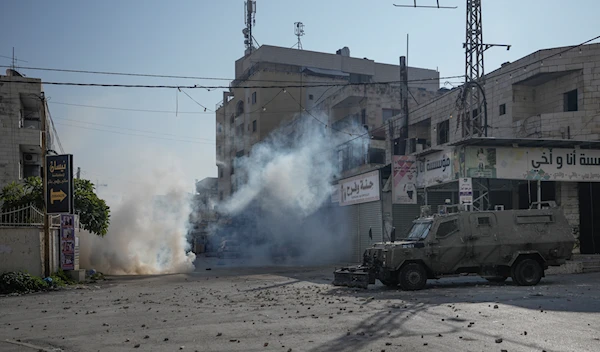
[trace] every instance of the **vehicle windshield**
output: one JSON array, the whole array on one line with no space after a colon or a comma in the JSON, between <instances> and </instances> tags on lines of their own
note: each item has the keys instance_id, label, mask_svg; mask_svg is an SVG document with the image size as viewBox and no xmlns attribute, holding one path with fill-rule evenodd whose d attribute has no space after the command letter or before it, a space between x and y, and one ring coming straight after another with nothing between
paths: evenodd
<instances>
[{"instance_id":1,"label":"vehicle windshield","mask_svg":"<svg viewBox=\"0 0 600 352\"><path fill-rule=\"evenodd\" d=\"M415 222L407 237L407 239L412 240L422 240L426 238L428 234L432 224L432 222Z\"/></svg>"}]
</instances>

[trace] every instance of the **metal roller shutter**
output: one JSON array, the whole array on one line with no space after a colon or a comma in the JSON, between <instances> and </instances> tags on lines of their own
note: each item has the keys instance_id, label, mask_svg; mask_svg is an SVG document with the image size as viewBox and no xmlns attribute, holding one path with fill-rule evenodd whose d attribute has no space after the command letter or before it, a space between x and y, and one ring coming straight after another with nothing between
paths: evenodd
<instances>
[{"instance_id":1,"label":"metal roller shutter","mask_svg":"<svg viewBox=\"0 0 600 352\"><path fill-rule=\"evenodd\" d=\"M393 216L393 225L396 229L396 238L402 238L406 236L412 225L412 221L419 217L420 213L420 204L394 204L392 208Z\"/></svg>"},{"instance_id":2,"label":"metal roller shutter","mask_svg":"<svg viewBox=\"0 0 600 352\"><path fill-rule=\"evenodd\" d=\"M370 247L374 243L382 241L383 227L382 206L381 201L374 201L376 202L362 203L358 205L359 213L359 227L358 225L359 233L359 249L357 259L358 261L362 261L362 256L365 250ZM372 240L369 236L369 228L372 232Z\"/></svg>"},{"instance_id":3,"label":"metal roller shutter","mask_svg":"<svg viewBox=\"0 0 600 352\"><path fill-rule=\"evenodd\" d=\"M349 262L353 262L362 261L356 258L362 258L362 254L359 255L360 250L359 245L359 205L351 205L349 206L340 207L345 210L345 215L347 223L348 229L348 240L351 244L350 249L350 256L348 259Z\"/></svg>"}]
</instances>

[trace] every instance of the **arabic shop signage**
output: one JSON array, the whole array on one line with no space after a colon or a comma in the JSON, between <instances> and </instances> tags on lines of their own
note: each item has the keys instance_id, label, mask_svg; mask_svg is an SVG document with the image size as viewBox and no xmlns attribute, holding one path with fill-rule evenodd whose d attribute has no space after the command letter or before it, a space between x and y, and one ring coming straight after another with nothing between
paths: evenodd
<instances>
[{"instance_id":1,"label":"arabic shop signage","mask_svg":"<svg viewBox=\"0 0 600 352\"><path fill-rule=\"evenodd\" d=\"M50 214L57 214L62 213L69 214L73 214L73 196L74 192L73 187L73 156L69 154L63 155L50 155L46 156L45 170L46 174L46 192L45 197L47 212Z\"/></svg>"},{"instance_id":2,"label":"arabic shop signage","mask_svg":"<svg viewBox=\"0 0 600 352\"><path fill-rule=\"evenodd\" d=\"M466 177L480 177L525 180L558 181L600 181L600 150L577 149L541 148L485 148L467 147L465 154Z\"/></svg>"},{"instance_id":3,"label":"arabic shop signage","mask_svg":"<svg viewBox=\"0 0 600 352\"><path fill-rule=\"evenodd\" d=\"M380 181L379 170L378 170L353 177L340 181L340 205L343 206L375 201L380 200Z\"/></svg>"},{"instance_id":4,"label":"arabic shop signage","mask_svg":"<svg viewBox=\"0 0 600 352\"><path fill-rule=\"evenodd\" d=\"M452 165L452 153L449 151L441 151L439 152L433 153L421 159L417 163L418 167L417 186L420 187L428 187L451 181L453 180Z\"/></svg>"}]
</instances>

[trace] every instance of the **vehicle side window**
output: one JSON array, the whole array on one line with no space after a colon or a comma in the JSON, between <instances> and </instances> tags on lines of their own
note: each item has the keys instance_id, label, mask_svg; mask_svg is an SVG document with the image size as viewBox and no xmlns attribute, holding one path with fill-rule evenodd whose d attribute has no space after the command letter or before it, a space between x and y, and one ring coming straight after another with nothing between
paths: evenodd
<instances>
[{"instance_id":1,"label":"vehicle side window","mask_svg":"<svg viewBox=\"0 0 600 352\"><path fill-rule=\"evenodd\" d=\"M436 234L436 237L441 238L446 237L452 234L457 231L458 231L458 224L456 220L451 220L449 221L443 222L439 224Z\"/></svg>"}]
</instances>

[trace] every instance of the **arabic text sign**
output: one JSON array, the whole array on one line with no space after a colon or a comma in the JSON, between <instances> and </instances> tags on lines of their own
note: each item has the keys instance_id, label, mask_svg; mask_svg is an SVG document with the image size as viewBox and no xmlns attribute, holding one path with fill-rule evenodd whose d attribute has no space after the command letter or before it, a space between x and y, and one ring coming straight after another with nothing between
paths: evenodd
<instances>
[{"instance_id":1,"label":"arabic text sign","mask_svg":"<svg viewBox=\"0 0 600 352\"><path fill-rule=\"evenodd\" d=\"M453 180L452 165L452 153L449 151L441 151L429 155L418 161L418 170L417 185L420 187L428 187Z\"/></svg>"},{"instance_id":2,"label":"arabic text sign","mask_svg":"<svg viewBox=\"0 0 600 352\"><path fill-rule=\"evenodd\" d=\"M417 166L416 157L412 156L393 156L392 173L393 171L393 186L392 190L393 196L393 204L417 204L417 193L416 189L417 175Z\"/></svg>"},{"instance_id":3,"label":"arabic text sign","mask_svg":"<svg viewBox=\"0 0 600 352\"><path fill-rule=\"evenodd\" d=\"M340 199L340 189L339 185L336 185L332 186L333 190L332 189L331 199L332 203L339 203Z\"/></svg>"},{"instance_id":4,"label":"arabic text sign","mask_svg":"<svg viewBox=\"0 0 600 352\"><path fill-rule=\"evenodd\" d=\"M69 154L64 155L51 155L46 156L45 168L47 185L45 198L47 211L49 214L68 213L73 213L73 173L72 166L73 156Z\"/></svg>"},{"instance_id":5,"label":"arabic text sign","mask_svg":"<svg viewBox=\"0 0 600 352\"><path fill-rule=\"evenodd\" d=\"M61 268L64 270L75 270L75 254L76 250L75 229L75 222L74 215L68 214L61 215L60 234L60 246Z\"/></svg>"},{"instance_id":6,"label":"arabic text sign","mask_svg":"<svg viewBox=\"0 0 600 352\"><path fill-rule=\"evenodd\" d=\"M380 188L379 171L378 170L371 172L353 177L340 181L340 205L343 206L381 200L380 199Z\"/></svg>"},{"instance_id":7,"label":"arabic text sign","mask_svg":"<svg viewBox=\"0 0 600 352\"><path fill-rule=\"evenodd\" d=\"M486 159L487 164L485 169L490 170L489 175L485 174L477 177L495 177L505 179L554 181L600 181L600 150L546 148L488 148L488 153L493 149L495 157ZM471 165L469 158L467 158L467 170L474 169L476 165Z\"/></svg>"},{"instance_id":8,"label":"arabic text sign","mask_svg":"<svg viewBox=\"0 0 600 352\"><path fill-rule=\"evenodd\" d=\"M472 205L473 203L473 190L472 179L470 178L460 178L459 181L459 201L461 205Z\"/></svg>"}]
</instances>

